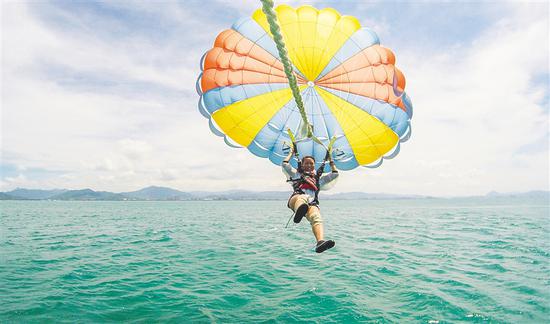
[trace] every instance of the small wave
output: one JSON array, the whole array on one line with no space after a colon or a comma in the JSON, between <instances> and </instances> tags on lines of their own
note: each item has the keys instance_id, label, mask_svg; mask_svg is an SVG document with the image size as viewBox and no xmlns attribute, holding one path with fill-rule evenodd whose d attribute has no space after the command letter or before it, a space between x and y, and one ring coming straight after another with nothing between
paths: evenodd
<instances>
[{"instance_id":1,"label":"small wave","mask_svg":"<svg viewBox=\"0 0 550 324\"><path fill-rule=\"evenodd\" d=\"M501 265L496 263L492 263L494 264L485 264L484 263L483 268L490 270L493 270L501 273L509 271Z\"/></svg>"},{"instance_id":2,"label":"small wave","mask_svg":"<svg viewBox=\"0 0 550 324\"><path fill-rule=\"evenodd\" d=\"M167 242L172 240L172 238L170 236L166 235L163 236L157 239L152 240L152 241L157 242Z\"/></svg>"},{"instance_id":3,"label":"small wave","mask_svg":"<svg viewBox=\"0 0 550 324\"><path fill-rule=\"evenodd\" d=\"M377 270L378 272L392 276L397 276L398 274L397 272L387 268L388 267L379 267L381 268L377 268Z\"/></svg>"},{"instance_id":4,"label":"small wave","mask_svg":"<svg viewBox=\"0 0 550 324\"><path fill-rule=\"evenodd\" d=\"M468 313L465 318L478 320L485 321L490 321L491 319L491 318L485 315L478 313Z\"/></svg>"}]
</instances>

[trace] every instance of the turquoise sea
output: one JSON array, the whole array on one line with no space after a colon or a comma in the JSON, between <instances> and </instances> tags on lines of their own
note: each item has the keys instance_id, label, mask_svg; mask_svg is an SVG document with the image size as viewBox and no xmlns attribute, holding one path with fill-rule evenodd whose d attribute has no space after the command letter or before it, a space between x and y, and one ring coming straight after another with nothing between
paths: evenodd
<instances>
[{"instance_id":1,"label":"turquoise sea","mask_svg":"<svg viewBox=\"0 0 550 324\"><path fill-rule=\"evenodd\" d=\"M307 222L283 228L290 214L283 201L80 202L58 201L4 201L0 203L0 323L40 322L81 323L125 322L260 323L316 322L321 323L385 322L406 323L550 323L550 220L548 199L486 198L480 199L432 199L381 201L323 201L322 206L326 236L337 241L334 248L322 254L313 252L313 237Z\"/></svg>"}]
</instances>

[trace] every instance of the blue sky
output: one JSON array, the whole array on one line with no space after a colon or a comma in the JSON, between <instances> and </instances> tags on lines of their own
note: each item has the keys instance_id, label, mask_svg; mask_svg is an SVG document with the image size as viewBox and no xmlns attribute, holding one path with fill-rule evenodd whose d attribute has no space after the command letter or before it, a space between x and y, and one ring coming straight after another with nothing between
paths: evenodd
<instances>
[{"instance_id":1,"label":"blue sky","mask_svg":"<svg viewBox=\"0 0 550 324\"><path fill-rule=\"evenodd\" d=\"M198 98L195 89L200 57L211 47L217 34L261 6L255 1L192 1L152 4L145 2L2 2L2 130L0 190L7 191L17 187L78 189L88 187L99 190L128 191L151 185L169 186L183 190L226 190L231 189L288 190L279 168L240 149L229 148L209 131L207 122L196 109ZM396 53L397 65L407 76L407 93L411 96L415 109L412 139L404 144L398 157L373 170L363 168L343 173L333 192L353 191L447 195L483 194L492 190L505 191L548 190L549 23L547 2L511 3L482 2L478 3L323 1L303 2L293 0L290 5L310 4L318 8L333 7L343 14L352 14L377 33L382 43Z\"/></svg>"}]
</instances>

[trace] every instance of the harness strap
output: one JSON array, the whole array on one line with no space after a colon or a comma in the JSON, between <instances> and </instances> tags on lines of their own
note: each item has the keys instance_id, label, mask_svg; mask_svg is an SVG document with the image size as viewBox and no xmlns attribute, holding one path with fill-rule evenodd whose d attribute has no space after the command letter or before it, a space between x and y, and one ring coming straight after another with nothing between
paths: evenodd
<instances>
[{"instance_id":1,"label":"harness strap","mask_svg":"<svg viewBox=\"0 0 550 324\"><path fill-rule=\"evenodd\" d=\"M315 187L316 187L314 199L310 204L315 206L319 204L318 197L320 190L320 179L323 174L326 163L329 160L332 148L332 146L336 139L336 137L333 137L330 142L327 151L323 160L320 167L316 170L315 175ZM293 190L293 194L304 194L304 191L300 187L300 185L307 182L302 173L300 171L301 177L297 179L290 179L286 182L292 182ZM301 170L301 162L299 158L299 154L297 149L296 140L290 129L288 129L288 134L292 141L293 149L294 147L293 153L297 160L298 170Z\"/></svg>"}]
</instances>

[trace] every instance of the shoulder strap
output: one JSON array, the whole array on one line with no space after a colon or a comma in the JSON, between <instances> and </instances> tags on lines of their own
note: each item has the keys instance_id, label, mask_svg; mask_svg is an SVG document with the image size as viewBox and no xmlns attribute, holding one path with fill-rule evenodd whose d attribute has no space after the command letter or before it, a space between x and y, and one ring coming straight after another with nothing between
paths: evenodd
<instances>
[{"instance_id":1,"label":"shoulder strap","mask_svg":"<svg viewBox=\"0 0 550 324\"><path fill-rule=\"evenodd\" d=\"M299 153L297 148L296 139L290 128L287 128L287 131L292 143L294 155L297 161L297 169L301 174L301 161L299 157Z\"/></svg>"}]
</instances>

